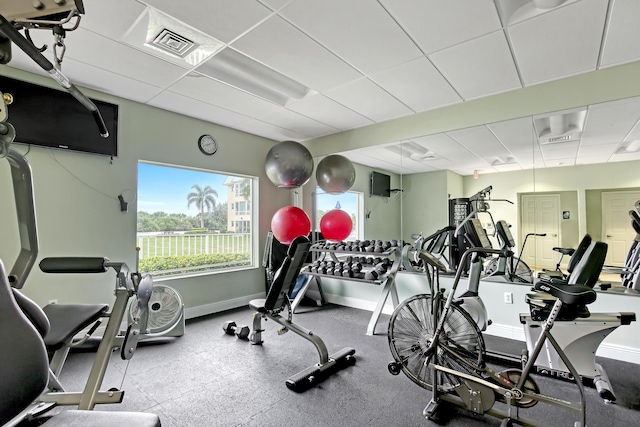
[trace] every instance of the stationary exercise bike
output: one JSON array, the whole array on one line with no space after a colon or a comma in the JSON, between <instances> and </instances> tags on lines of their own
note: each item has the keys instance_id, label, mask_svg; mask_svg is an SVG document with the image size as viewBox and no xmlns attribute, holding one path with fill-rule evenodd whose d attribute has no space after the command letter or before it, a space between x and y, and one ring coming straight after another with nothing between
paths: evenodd
<instances>
[{"instance_id":1,"label":"stationary exercise bike","mask_svg":"<svg viewBox=\"0 0 640 427\"><path fill-rule=\"evenodd\" d=\"M561 316L556 323L554 336L574 365L582 379L591 380L600 395L605 401L615 401L616 397L605 370L594 358L600 343L619 326L627 325L636 320L636 314L632 312L591 313L584 306L580 311L568 316ZM527 349L531 353L541 330L543 322L555 300L545 293L531 292L524 298L530 307L530 313L520 314L520 322L523 326ZM467 290L458 300L477 323L481 331L485 331L485 326L490 323L486 310L479 295L480 274L473 265L481 263L476 257L469 272ZM571 379L572 375L555 350L549 346L536 360L536 370L540 373L564 379ZM571 284L577 283L578 277L572 273L590 246L595 244L587 234L579 244L568 265L568 276L541 273L538 279L560 285L564 283ZM512 364L521 364L521 356L492 351L487 353L492 359ZM484 246L471 223L466 228L466 237L477 247ZM595 275L584 284L593 288L599 276ZM506 239L510 238L509 228L501 227ZM604 253L600 253L602 260L598 259L598 265L603 266L606 249ZM509 250L504 245L502 251ZM506 258L503 254L498 258Z\"/></svg>"},{"instance_id":2,"label":"stationary exercise bike","mask_svg":"<svg viewBox=\"0 0 640 427\"><path fill-rule=\"evenodd\" d=\"M468 249L463 255L451 290L447 296L439 287L438 274L446 269L437 259L426 252L420 254L429 268L427 275L431 294L416 295L403 302L394 310L389 323L389 345L395 361L389 364L389 370L393 375L403 372L415 383L432 391L432 398L422 413L429 419L436 419L444 402L459 406L478 414L489 414L503 419L502 426L509 426L516 422L534 426L540 424L519 415L520 408L529 408L541 402L578 412L578 419L573 426L586 426L586 410L583 386L578 373L551 332L557 318L581 309L596 299L596 294L590 286L581 284L597 278L606 254L606 244L598 242L591 245L576 269L576 284L560 284L549 282L539 282L533 287L538 291L547 293L556 299L542 325L542 330L531 352L523 361L523 369L510 369L497 373L487 366L483 337L478 326L465 307L465 302L453 298L462 275L463 266L468 258L473 266L482 256L501 252L493 249L479 221L473 218L466 227L474 242L480 242L479 246ZM579 401L570 401L563 397L543 395L530 374L545 345L553 347L571 374L579 392ZM506 411L494 408L496 402L506 403Z\"/></svg>"}]
</instances>

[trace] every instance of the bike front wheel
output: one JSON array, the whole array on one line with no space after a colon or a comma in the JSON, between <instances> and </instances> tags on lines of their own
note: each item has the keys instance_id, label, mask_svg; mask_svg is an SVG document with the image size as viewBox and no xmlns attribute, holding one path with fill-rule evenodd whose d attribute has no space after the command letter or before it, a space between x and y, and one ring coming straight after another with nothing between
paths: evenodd
<instances>
[{"instance_id":1,"label":"bike front wheel","mask_svg":"<svg viewBox=\"0 0 640 427\"><path fill-rule=\"evenodd\" d=\"M427 365L433 363L457 371L475 375L484 365L485 348L482 336L477 326L468 313L455 304L451 306L438 341L435 353L429 359L426 353L433 340L436 327L442 311L443 301L435 301L431 295L421 294L409 298L400 304L394 311L389 322L388 337L391 352L397 364L407 377L422 388L432 389L434 370ZM449 391L461 382L457 376L439 372L437 381L441 392Z\"/></svg>"}]
</instances>

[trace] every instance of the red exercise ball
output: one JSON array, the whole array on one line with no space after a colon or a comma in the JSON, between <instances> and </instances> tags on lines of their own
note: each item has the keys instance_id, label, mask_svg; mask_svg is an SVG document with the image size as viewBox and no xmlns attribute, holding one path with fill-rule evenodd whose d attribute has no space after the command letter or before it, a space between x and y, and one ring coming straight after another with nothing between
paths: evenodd
<instances>
[{"instance_id":1,"label":"red exercise ball","mask_svg":"<svg viewBox=\"0 0 640 427\"><path fill-rule=\"evenodd\" d=\"M310 233L311 225L310 220L306 213L300 208L293 206L285 206L277 211L272 218L271 223L271 229L275 238L283 244L288 245L296 238L300 236L306 236Z\"/></svg>"},{"instance_id":2,"label":"red exercise ball","mask_svg":"<svg viewBox=\"0 0 640 427\"><path fill-rule=\"evenodd\" d=\"M340 209L334 209L324 214L320 222L320 229L322 234L327 240L340 241L345 239L350 235L352 228L352 221L349 215L344 211Z\"/></svg>"}]
</instances>

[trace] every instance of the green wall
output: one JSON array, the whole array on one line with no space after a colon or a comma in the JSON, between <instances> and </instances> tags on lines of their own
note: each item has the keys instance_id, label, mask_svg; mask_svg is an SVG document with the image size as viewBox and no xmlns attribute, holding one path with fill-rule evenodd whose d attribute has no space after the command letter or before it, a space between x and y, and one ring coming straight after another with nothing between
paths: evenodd
<instances>
[{"instance_id":1,"label":"green wall","mask_svg":"<svg viewBox=\"0 0 640 427\"><path fill-rule=\"evenodd\" d=\"M261 243L255 248L258 267L244 271L201 275L180 279L162 279L165 283L177 289L182 295L189 315L200 315L244 304L246 300L264 293L264 273L260 265L265 237L270 228L270 219L277 209L291 203L290 191L276 188L264 173L264 160L274 141L91 90L85 89L86 95L119 105L119 155L111 161L108 157L14 144L14 149L25 154L32 166L40 246L39 259L50 256L103 256L115 261L124 261L133 267L135 263L137 164L139 160L217 171L259 176L259 214L258 231ZM45 275L35 266L26 283L24 292L42 306L54 299L61 303L112 303L115 278L114 274L88 275ZM9 269L20 250L8 163L0 158L0 193L5 201L4 209L0 210L0 257ZM215 136L219 144L218 153L212 157L202 155L196 145L197 137L206 133ZM52 80L0 65L0 73L56 88ZM129 212L121 212L117 197L120 193L129 204Z\"/></svg>"}]
</instances>

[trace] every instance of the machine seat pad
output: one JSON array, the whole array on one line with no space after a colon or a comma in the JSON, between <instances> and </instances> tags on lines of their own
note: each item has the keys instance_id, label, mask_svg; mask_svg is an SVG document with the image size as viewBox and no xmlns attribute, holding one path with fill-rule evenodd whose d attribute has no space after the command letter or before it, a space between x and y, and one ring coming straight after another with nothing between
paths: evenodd
<instances>
[{"instance_id":1,"label":"machine seat pad","mask_svg":"<svg viewBox=\"0 0 640 427\"><path fill-rule=\"evenodd\" d=\"M44 427L90 427L94 426L105 427L120 427L124 426L147 427L160 427L161 423L159 418L156 414L136 412L100 411L76 410L65 410L55 415L44 423Z\"/></svg>"},{"instance_id":2,"label":"machine seat pad","mask_svg":"<svg viewBox=\"0 0 640 427\"><path fill-rule=\"evenodd\" d=\"M254 299L249 302L249 306L253 309L261 313L265 313L268 311L264 308L265 302L266 304L266 299Z\"/></svg>"},{"instance_id":3,"label":"machine seat pad","mask_svg":"<svg viewBox=\"0 0 640 427\"><path fill-rule=\"evenodd\" d=\"M575 249L573 248L566 248L558 247L554 247L551 249L562 254L572 256L575 251Z\"/></svg>"},{"instance_id":4,"label":"machine seat pad","mask_svg":"<svg viewBox=\"0 0 640 427\"><path fill-rule=\"evenodd\" d=\"M571 305L584 305L589 304L596 300L596 293L591 287L579 285L557 284L544 281L539 281L534 286L535 291L544 291L561 300L564 304Z\"/></svg>"},{"instance_id":5,"label":"machine seat pad","mask_svg":"<svg viewBox=\"0 0 640 427\"><path fill-rule=\"evenodd\" d=\"M48 334L44 337L45 345L49 351L55 351L62 347L84 328L89 326L105 314L109 307L107 304L50 304L42 308L49 320L50 326Z\"/></svg>"}]
</instances>

